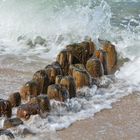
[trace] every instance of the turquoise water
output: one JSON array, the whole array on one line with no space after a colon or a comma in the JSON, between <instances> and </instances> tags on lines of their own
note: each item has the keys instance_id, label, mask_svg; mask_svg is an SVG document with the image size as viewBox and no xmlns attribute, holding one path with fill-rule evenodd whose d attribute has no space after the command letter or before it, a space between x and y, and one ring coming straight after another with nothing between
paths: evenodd
<instances>
[{"instance_id":1,"label":"turquoise water","mask_svg":"<svg viewBox=\"0 0 140 140\"><path fill-rule=\"evenodd\" d=\"M98 39L99 38L110 40L114 44L115 44L120 58L128 58L130 62L126 62L115 74L115 76L107 76L102 77L102 84L110 85L107 89L98 89L95 85L90 89L86 87L81 90L85 92L85 98L75 98L66 103L67 108L59 107L61 106L55 107L54 112L46 119L42 119L38 116L34 116L21 127L19 127L15 130L12 130L17 137L17 139L21 139L20 132L25 126L38 134L36 139L43 139L46 138L46 132L63 129L68 127L73 123L78 120L84 119L92 116L97 112L105 108L111 108L111 103L112 103L125 96L140 91L140 46L140 0L70 0L19 0L1 0L0 3L0 84L1 82L0 90L2 97L5 98L12 92L19 89L20 85L30 79L32 74L39 69L43 68L49 63L53 61L60 50L63 49L66 44L83 41L86 37L91 37L99 48ZM46 40L45 44L32 46L31 40L33 44L36 36L41 36ZM35 139L33 136L32 139Z\"/></svg>"}]
</instances>

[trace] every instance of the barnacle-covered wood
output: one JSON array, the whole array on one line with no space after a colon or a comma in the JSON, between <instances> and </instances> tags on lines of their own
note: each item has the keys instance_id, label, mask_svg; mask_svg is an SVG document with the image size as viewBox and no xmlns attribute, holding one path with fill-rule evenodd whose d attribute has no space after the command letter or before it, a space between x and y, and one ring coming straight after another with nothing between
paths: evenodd
<instances>
[{"instance_id":1,"label":"barnacle-covered wood","mask_svg":"<svg viewBox=\"0 0 140 140\"><path fill-rule=\"evenodd\" d=\"M36 72L33 76L33 79L35 82L36 80L39 85L39 93L46 94L47 94L47 89L50 83L49 78L45 70L40 70Z\"/></svg>"},{"instance_id":2,"label":"barnacle-covered wood","mask_svg":"<svg viewBox=\"0 0 140 140\"><path fill-rule=\"evenodd\" d=\"M55 80L57 75L63 75L63 74L60 64L57 62L55 62L51 64L46 66L45 69L49 79L50 83L51 84L55 84Z\"/></svg>"},{"instance_id":3,"label":"barnacle-covered wood","mask_svg":"<svg viewBox=\"0 0 140 140\"><path fill-rule=\"evenodd\" d=\"M97 78L102 76L103 74L103 68L101 63L99 59L95 57L92 58L91 58L87 61L86 66L87 71L88 71L92 77Z\"/></svg>"},{"instance_id":4,"label":"barnacle-covered wood","mask_svg":"<svg viewBox=\"0 0 140 140\"><path fill-rule=\"evenodd\" d=\"M54 100L63 102L67 100L69 97L69 93L67 89L65 87L58 84L52 84L54 85L50 85L48 88L48 93L47 94L49 98L50 99L54 99Z\"/></svg>"},{"instance_id":5,"label":"barnacle-covered wood","mask_svg":"<svg viewBox=\"0 0 140 140\"><path fill-rule=\"evenodd\" d=\"M38 83L36 82L38 81L30 80L32 81L28 81L28 82L24 84L20 90L20 94L22 99L25 100L30 100L30 98L38 96L40 93L40 88Z\"/></svg>"}]
</instances>

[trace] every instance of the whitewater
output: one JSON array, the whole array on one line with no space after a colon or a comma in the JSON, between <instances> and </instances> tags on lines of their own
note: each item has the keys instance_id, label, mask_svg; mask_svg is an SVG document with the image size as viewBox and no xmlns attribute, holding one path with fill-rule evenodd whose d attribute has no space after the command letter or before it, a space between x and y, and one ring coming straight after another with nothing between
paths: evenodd
<instances>
[{"instance_id":1,"label":"whitewater","mask_svg":"<svg viewBox=\"0 0 140 140\"><path fill-rule=\"evenodd\" d=\"M71 99L62 106L58 103L51 102L53 109L50 114L46 119L42 119L38 115L32 116L29 120L24 122L24 125L11 129L17 139L26 139L21 134L23 129L27 128L38 135L36 136L31 136L30 139L42 139L46 138L46 133L55 133L56 130L60 130L68 127L74 122L94 116L95 114L103 109L110 109L113 103L119 100L123 97L132 94L140 93L140 13L140 0L77 0L73 1L65 0L21 0L0 0L0 92L1 98L6 99L9 94L19 90L22 84L30 80L34 72L45 67L46 65L55 60L58 53L68 44L76 42L80 42L90 37L92 38L98 49L100 46L98 39L99 38L111 41L116 47L118 54L119 62L123 61L123 65L121 65L114 75L103 76L101 79L103 88L98 89L94 84L91 88L85 87L81 89L80 94L77 98ZM45 39L45 44L41 45L40 44L32 45L38 35ZM3 122L3 118L0 118L0 125L2 126ZM14 114L15 116L16 109L15 107Z\"/></svg>"}]
</instances>

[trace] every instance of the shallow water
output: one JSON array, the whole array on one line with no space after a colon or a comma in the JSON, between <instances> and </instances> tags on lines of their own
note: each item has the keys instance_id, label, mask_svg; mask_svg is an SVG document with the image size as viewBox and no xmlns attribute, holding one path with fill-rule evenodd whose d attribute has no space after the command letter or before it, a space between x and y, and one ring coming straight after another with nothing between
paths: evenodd
<instances>
[{"instance_id":1,"label":"shallow water","mask_svg":"<svg viewBox=\"0 0 140 140\"><path fill-rule=\"evenodd\" d=\"M67 44L74 42L79 42L90 36L99 48L98 38L106 39L109 40L115 44L120 58L128 58L131 60L125 63L115 74L115 76L106 76L102 77L102 84L108 87L99 89L95 86L90 89L86 87L81 90L85 92L77 98L68 101L65 106L54 106L54 109L47 119L42 119L38 116L33 116L29 121L25 122L25 125L12 130L16 136L17 139L21 139L20 130L26 127L39 134L35 137L31 137L31 139L44 139L46 136L46 132L53 133L52 131L58 130L66 128L76 121L90 117L104 108L111 108L111 103L112 103L129 94L132 94L140 91L140 72L140 16L140 4L139 0L108 0L104 1L94 0L78 0L74 1L64 0L57 0L53 1L49 0L28 0L23 1L19 0L4 0L0 2L0 76L0 92L3 98L7 98L7 95L14 91L18 91L22 84L29 80L34 72L44 67L55 59L59 51ZM30 40L34 43L35 36L41 36L46 40L46 44L42 45L36 45L32 46L29 42ZM53 139L56 139L55 134Z\"/></svg>"}]
</instances>

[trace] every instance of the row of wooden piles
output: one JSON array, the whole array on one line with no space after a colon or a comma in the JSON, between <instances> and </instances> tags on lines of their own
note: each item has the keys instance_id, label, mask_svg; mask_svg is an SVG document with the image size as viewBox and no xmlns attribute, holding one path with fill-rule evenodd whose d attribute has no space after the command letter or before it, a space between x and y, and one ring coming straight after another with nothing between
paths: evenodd
<instances>
[{"instance_id":1,"label":"row of wooden piles","mask_svg":"<svg viewBox=\"0 0 140 140\"><path fill-rule=\"evenodd\" d=\"M50 99L51 100L53 99L64 103L67 99L77 97L77 90L85 86L89 87L93 85L98 83L97 81L101 76L111 74L114 72L117 64L117 53L115 47L111 42L107 41L99 40L101 49L97 50L95 44L90 40L79 43L76 43L68 45L57 55L56 61L42 69L34 73L33 78L22 86L19 92L16 92L10 95L7 100L0 99L0 116L5 116L9 119L4 120L4 128L12 127L17 125L23 123L20 119L24 119L25 120L29 119L31 115L39 114L41 117L45 112L46 114L51 111ZM17 118L10 118L12 115L12 107L18 107L17 112Z\"/></svg>"}]
</instances>

